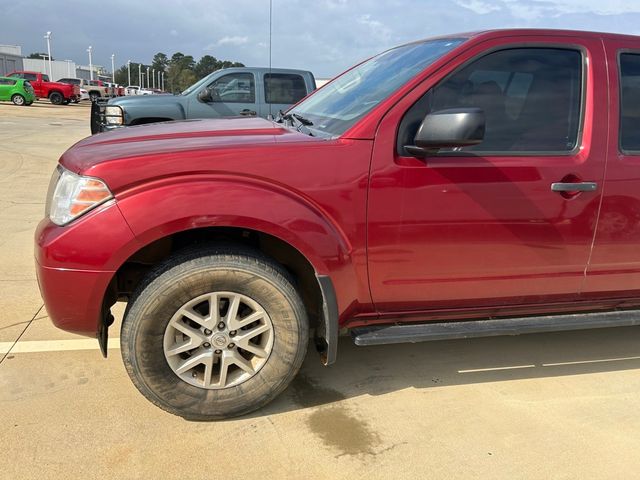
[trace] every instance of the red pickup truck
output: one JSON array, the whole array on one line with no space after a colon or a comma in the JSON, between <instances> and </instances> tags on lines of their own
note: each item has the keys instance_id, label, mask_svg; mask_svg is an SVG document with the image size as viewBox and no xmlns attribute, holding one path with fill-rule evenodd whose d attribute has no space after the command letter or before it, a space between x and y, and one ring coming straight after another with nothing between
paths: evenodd
<instances>
[{"instance_id":1,"label":"red pickup truck","mask_svg":"<svg viewBox=\"0 0 640 480\"><path fill-rule=\"evenodd\" d=\"M34 89L36 97L41 98L48 98L52 104L59 105L64 104L68 104L72 101L79 100L80 96L80 88L76 85L72 85L64 83L50 81L48 75L37 72L23 71L15 71L7 75L9 77L21 78L29 81Z\"/></svg>"},{"instance_id":2,"label":"red pickup truck","mask_svg":"<svg viewBox=\"0 0 640 480\"><path fill-rule=\"evenodd\" d=\"M98 338L104 354L114 301L129 302L119 334L124 363L135 385L151 402L170 412L192 419L224 418L257 409L283 391L299 369L311 336L325 365L336 361L338 331L349 331L358 346L640 324L640 37L552 30L507 30L455 35L419 41L388 50L347 71L272 121L260 118L228 118L163 123L94 135L73 146L60 158L47 199L47 214L35 233L38 278L49 316L59 328Z\"/></svg>"}]
</instances>

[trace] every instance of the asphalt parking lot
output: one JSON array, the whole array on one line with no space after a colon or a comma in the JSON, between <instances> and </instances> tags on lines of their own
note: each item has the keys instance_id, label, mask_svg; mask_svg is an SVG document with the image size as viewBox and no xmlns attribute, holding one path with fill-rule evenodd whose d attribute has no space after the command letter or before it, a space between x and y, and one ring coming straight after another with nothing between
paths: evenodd
<instances>
[{"instance_id":1,"label":"asphalt parking lot","mask_svg":"<svg viewBox=\"0 0 640 480\"><path fill-rule=\"evenodd\" d=\"M39 102L28 108L0 104L0 401L0 478L179 478L183 479L226 478L348 479L427 478L530 478L534 479L637 478L640 464L636 443L640 430L640 328L626 328L361 348L342 338L336 366L324 369L312 351L293 385L271 405L249 416L224 422L194 423L169 415L146 401L128 380L115 340L106 361L101 356L96 342L56 330L49 322L39 294L33 266L32 232L43 214L45 195L50 175L61 152L88 134L88 104L60 106ZM117 324L110 331L117 338Z\"/></svg>"}]
</instances>

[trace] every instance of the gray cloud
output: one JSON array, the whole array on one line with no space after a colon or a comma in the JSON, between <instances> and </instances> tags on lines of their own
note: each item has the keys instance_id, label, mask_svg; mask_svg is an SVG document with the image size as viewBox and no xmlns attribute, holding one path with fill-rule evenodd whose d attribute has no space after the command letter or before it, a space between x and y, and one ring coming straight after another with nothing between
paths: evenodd
<instances>
[{"instance_id":1,"label":"gray cloud","mask_svg":"<svg viewBox=\"0 0 640 480\"><path fill-rule=\"evenodd\" d=\"M332 76L357 62L391 46L432 35L506 27L540 27L601 30L626 33L640 33L640 1L636 0L447 0L388 0L384 2L360 0L273 0L273 66L311 69L318 77ZM204 2L193 0L158 0L150 1L111 0L106 4L111 14L95 14L84 1L66 0L62 9L59 0L25 0L4 5L0 21L0 44L21 44L25 54L47 49L43 34L48 30L53 31L52 54L57 59L72 59L79 63L88 63L86 47L94 46L94 63L110 66L110 55L115 52L117 65L128 60L148 62L158 50L170 54L180 51L198 58L205 54L257 66L267 65L268 59L268 0L243 0ZM43 12L48 14L25 17L24 11Z\"/></svg>"}]
</instances>

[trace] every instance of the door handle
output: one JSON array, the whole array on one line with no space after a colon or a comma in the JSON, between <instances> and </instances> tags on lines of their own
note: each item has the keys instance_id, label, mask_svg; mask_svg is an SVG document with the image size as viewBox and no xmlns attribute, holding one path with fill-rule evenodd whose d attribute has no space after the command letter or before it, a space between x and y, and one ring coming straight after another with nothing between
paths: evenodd
<instances>
[{"instance_id":1,"label":"door handle","mask_svg":"<svg viewBox=\"0 0 640 480\"><path fill-rule=\"evenodd\" d=\"M240 115L247 116L254 116L257 114L256 111L253 111L249 109L244 109L240 111Z\"/></svg>"},{"instance_id":2,"label":"door handle","mask_svg":"<svg viewBox=\"0 0 640 480\"><path fill-rule=\"evenodd\" d=\"M555 192L589 192L597 190L597 182L571 182L567 183L561 182L556 183L551 183L551 190Z\"/></svg>"}]
</instances>

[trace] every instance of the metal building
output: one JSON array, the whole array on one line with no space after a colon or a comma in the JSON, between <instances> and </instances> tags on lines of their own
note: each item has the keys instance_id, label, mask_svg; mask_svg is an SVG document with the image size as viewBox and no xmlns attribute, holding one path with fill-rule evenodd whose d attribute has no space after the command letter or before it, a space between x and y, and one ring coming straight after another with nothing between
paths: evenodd
<instances>
[{"instance_id":1,"label":"metal building","mask_svg":"<svg viewBox=\"0 0 640 480\"><path fill-rule=\"evenodd\" d=\"M20 46L8 45L0 45L0 76L11 72L15 70L23 70L23 60Z\"/></svg>"}]
</instances>

